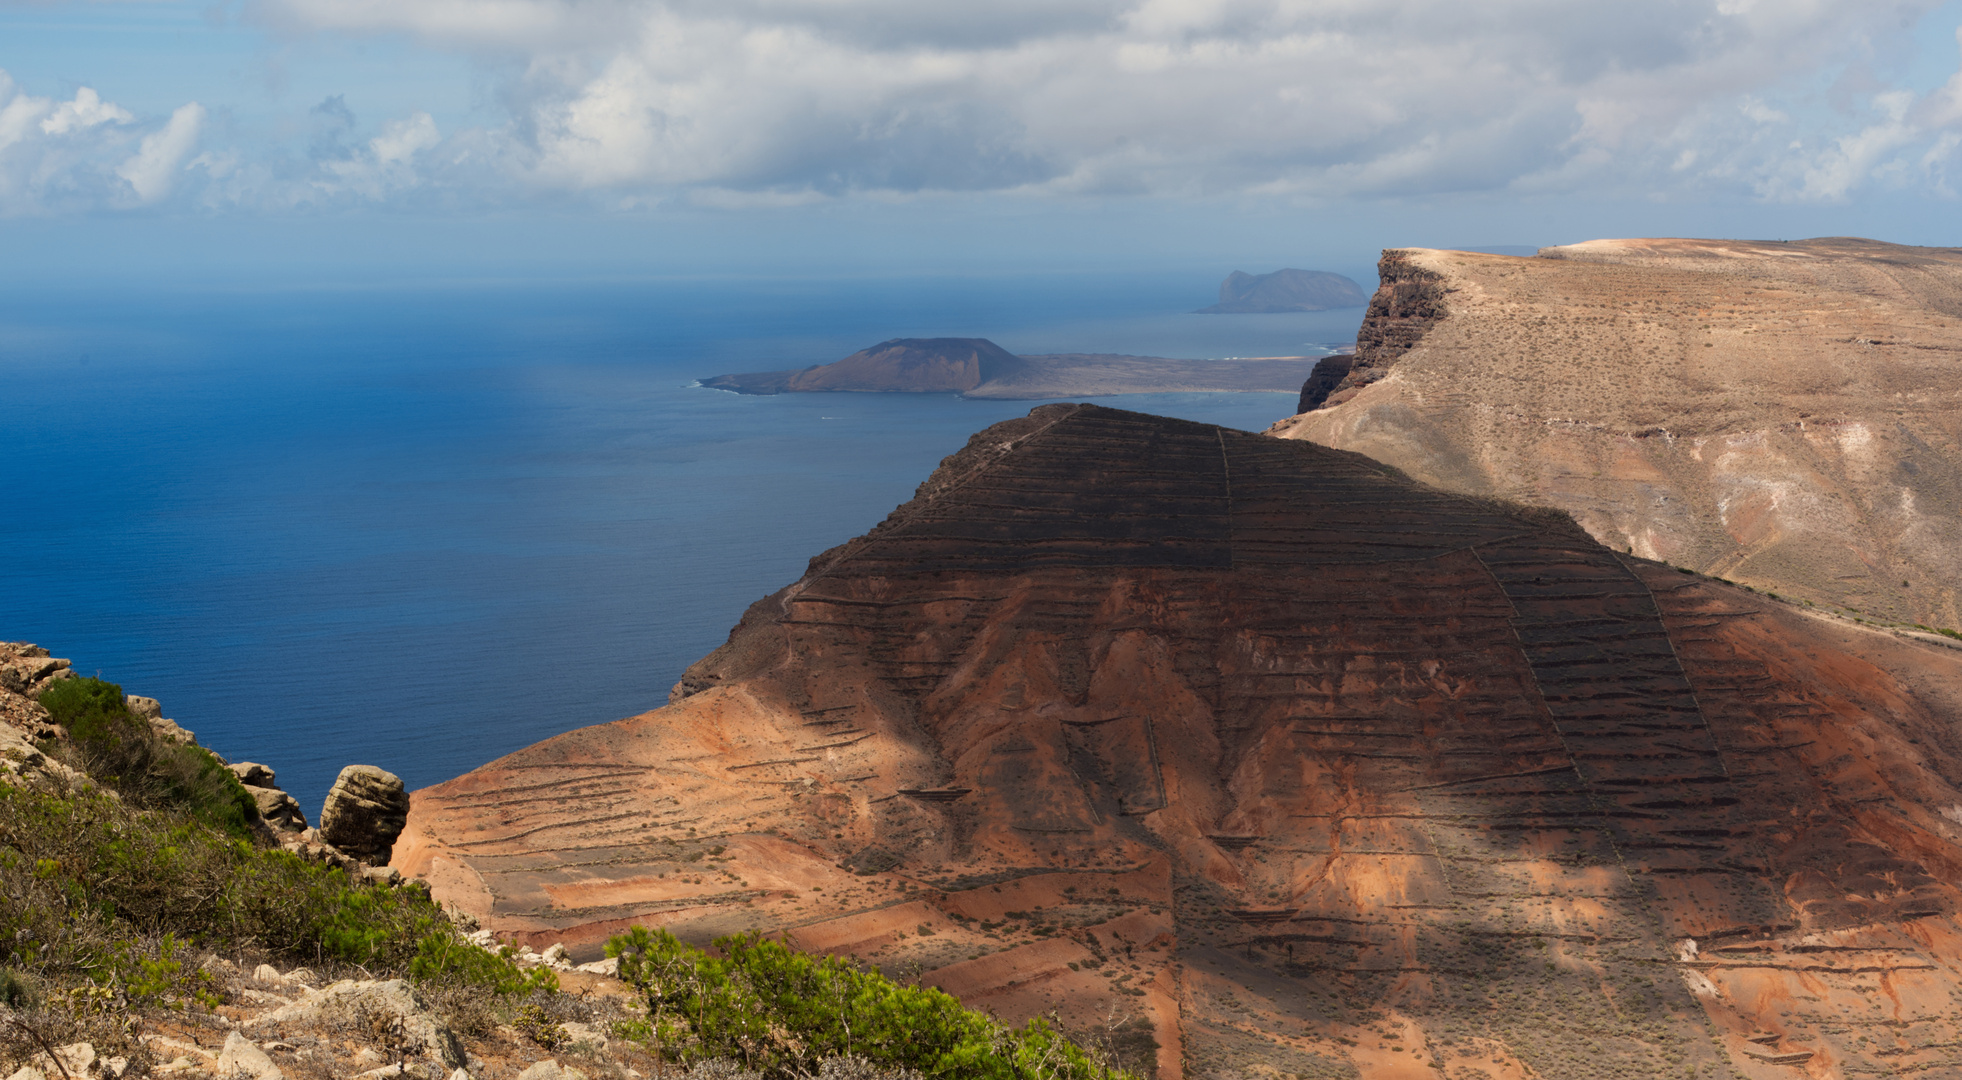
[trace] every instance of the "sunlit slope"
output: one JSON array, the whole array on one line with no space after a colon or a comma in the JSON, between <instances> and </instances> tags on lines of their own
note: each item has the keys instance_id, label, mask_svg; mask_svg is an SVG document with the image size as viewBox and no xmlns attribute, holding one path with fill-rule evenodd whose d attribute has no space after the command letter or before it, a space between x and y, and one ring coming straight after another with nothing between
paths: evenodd
<instances>
[{"instance_id":1,"label":"sunlit slope","mask_svg":"<svg viewBox=\"0 0 1962 1080\"><path fill-rule=\"evenodd\" d=\"M1360 334L1356 366L1322 407L1276 426L1274 433L1365 453L1437 486L1562 508L1607 546L1892 620L1962 628L1962 251L1838 239L1785 243L1613 239L1544 250L1536 259L1417 249L1385 252L1382 282Z\"/></svg>"}]
</instances>

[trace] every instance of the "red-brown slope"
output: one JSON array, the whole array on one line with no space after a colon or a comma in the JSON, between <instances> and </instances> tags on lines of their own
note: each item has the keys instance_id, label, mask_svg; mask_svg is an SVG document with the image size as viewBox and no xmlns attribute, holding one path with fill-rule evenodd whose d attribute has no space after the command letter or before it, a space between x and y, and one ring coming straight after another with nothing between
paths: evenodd
<instances>
[{"instance_id":1,"label":"red-brown slope","mask_svg":"<svg viewBox=\"0 0 1962 1080\"><path fill-rule=\"evenodd\" d=\"M911 972L1011 1018L1053 1009L1079 1030L1109 1024L1153 1036L1160 1076L1220 1076L1256 1065L1299 1076L1438 1077L1793 1076L1792 1060L1813 1077L1962 1068L1950 1008L1962 982L1956 911L1959 654L1818 621L1729 587L1612 554L1561 520L1432 491L1324 447L1087 406L1051 406L981 433L875 531L815 559L803 580L752 607L725 647L691 669L666 709L553 739L418 794L395 863L502 932L587 949L630 922L664 924L693 939L751 926Z\"/></svg>"}]
</instances>

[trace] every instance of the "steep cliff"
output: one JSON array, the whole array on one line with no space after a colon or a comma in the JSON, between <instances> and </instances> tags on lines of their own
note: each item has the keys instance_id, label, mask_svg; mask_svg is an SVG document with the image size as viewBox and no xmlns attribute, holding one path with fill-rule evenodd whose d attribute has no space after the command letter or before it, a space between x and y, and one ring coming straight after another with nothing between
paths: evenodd
<instances>
[{"instance_id":1,"label":"steep cliff","mask_svg":"<svg viewBox=\"0 0 1962 1080\"><path fill-rule=\"evenodd\" d=\"M690 669L665 709L557 737L417 794L394 864L505 935L589 955L604 936L632 923L662 924L691 940L751 926L920 977L1010 1019L1055 1010L1068 1025L1154 1039L1160 1077L1260 1075L1467 1078L1783 1075L1881 1075L1962 1067L1953 1003L1961 992L1962 774L1962 653L1811 616L1736 588L1606 550L1560 515L1438 492L1340 450L1091 406L1048 406L980 433L876 529L814 559L801 580L752 606L724 646Z\"/></svg>"},{"instance_id":2,"label":"steep cliff","mask_svg":"<svg viewBox=\"0 0 1962 1080\"><path fill-rule=\"evenodd\" d=\"M1899 622L1962 627L1962 251L1836 239L1788 243L1670 240L1602 241L1544 250L1536 259L1424 250L1386 251L1379 288L1360 332L1355 366L1322 401L1273 433L1362 452L1440 487L1558 507L1609 547Z\"/></svg>"}]
</instances>

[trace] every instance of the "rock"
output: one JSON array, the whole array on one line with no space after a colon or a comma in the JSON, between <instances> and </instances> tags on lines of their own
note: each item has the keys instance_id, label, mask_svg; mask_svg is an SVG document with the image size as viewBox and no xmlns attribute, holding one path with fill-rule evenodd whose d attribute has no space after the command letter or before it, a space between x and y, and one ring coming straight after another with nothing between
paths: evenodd
<instances>
[{"instance_id":1,"label":"rock","mask_svg":"<svg viewBox=\"0 0 1962 1080\"><path fill-rule=\"evenodd\" d=\"M609 957L601 960L579 965L574 969L578 971L607 976L618 976L619 959L615 957Z\"/></svg>"},{"instance_id":2,"label":"rock","mask_svg":"<svg viewBox=\"0 0 1962 1080\"><path fill-rule=\"evenodd\" d=\"M9 1080L49 1080L45 1074L31 1066L24 1066L6 1079Z\"/></svg>"},{"instance_id":3,"label":"rock","mask_svg":"<svg viewBox=\"0 0 1962 1080\"><path fill-rule=\"evenodd\" d=\"M410 803L402 781L394 774L370 765L350 765L343 769L327 796L321 813L319 831L323 841L351 857L375 865L387 863L393 845L405 823Z\"/></svg>"},{"instance_id":4,"label":"rock","mask_svg":"<svg viewBox=\"0 0 1962 1080\"><path fill-rule=\"evenodd\" d=\"M406 1071L400 1063L394 1063L356 1074L355 1080L380 1080L404 1075Z\"/></svg>"},{"instance_id":5,"label":"rock","mask_svg":"<svg viewBox=\"0 0 1962 1080\"><path fill-rule=\"evenodd\" d=\"M99 1070L100 1063L93 1044L86 1042L79 1042L55 1048L53 1059L45 1051L35 1055L28 1067L46 1076L58 1077L65 1076L79 1080Z\"/></svg>"},{"instance_id":6,"label":"rock","mask_svg":"<svg viewBox=\"0 0 1962 1080\"><path fill-rule=\"evenodd\" d=\"M285 974L284 978L289 981L310 986L318 981L318 976L310 969L302 967L293 969Z\"/></svg>"},{"instance_id":7,"label":"rock","mask_svg":"<svg viewBox=\"0 0 1962 1080\"><path fill-rule=\"evenodd\" d=\"M275 774L273 770L265 765L253 762L240 762L226 766L243 786L276 789Z\"/></svg>"},{"instance_id":8,"label":"rock","mask_svg":"<svg viewBox=\"0 0 1962 1080\"><path fill-rule=\"evenodd\" d=\"M547 1059L531 1066L518 1074L517 1080L586 1080L585 1074L579 1070L562 1066L552 1059Z\"/></svg>"},{"instance_id":9,"label":"rock","mask_svg":"<svg viewBox=\"0 0 1962 1080\"><path fill-rule=\"evenodd\" d=\"M571 965L567 959L568 951L563 943L555 943L544 950L541 957L542 961L548 965L561 970L571 970Z\"/></svg>"},{"instance_id":10,"label":"rock","mask_svg":"<svg viewBox=\"0 0 1962 1080\"><path fill-rule=\"evenodd\" d=\"M283 1074L266 1053L255 1043L236 1030L228 1034L226 1041L214 1067L218 1075L227 1077L243 1076L261 1080L283 1080Z\"/></svg>"},{"instance_id":11,"label":"rock","mask_svg":"<svg viewBox=\"0 0 1962 1080\"><path fill-rule=\"evenodd\" d=\"M44 649L30 646L0 664L0 688L38 699L41 691L54 679L72 676L69 660L49 657Z\"/></svg>"},{"instance_id":12,"label":"rock","mask_svg":"<svg viewBox=\"0 0 1962 1080\"><path fill-rule=\"evenodd\" d=\"M1352 353L1338 353L1323 358L1318 361L1302 387L1297 406L1297 413L1304 413L1319 407L1349 373L1355 359Z\"/></svg>"},{"instance_id":13,"label":"rock","mask_svg":"<svg viewBox=\"0 0 1962 1080\"><path fill-rule=\"evenodd\" d=\"M391 886L401 885L403 877L399 870L389 866L364 866L361 871L362 878L367 881Z\"/></svg>"},{"instance_id":14,"label":"rock","mask_svg":"<svg viewBox=\"0 0 1962 1080\"><path fill-rule=\"evenodd\" d=\"M610 1041L605 1034L588 1024L574 1021L561 1022L559 1027L569 1045L575 1048L585 1047L591 1052L602 1052L608 1048Z\"/></svg>"},{"instance_id":15,"label":"rock","mask_svg":"<svg viewBox=\"0 0 1962 1080\"><path fill-rule=\"evenodd\" d=\"M66 785L92 789L96 786L85 774L62 763L49 758L24 735L11 727L0 725L0 782L20 780L32 783L51 781Z\"/></svg>"},{"instance_id":16,"label":"rock","mask_svg":"<svg viewBox=\"0 0 1962 1080\"><path fill-rule=\"evenodd\" d=\"M283 833L299 833L308 827L296 798L281 790L245 784L244 788L254 799L262 819L276 830Z\"/></svg>"},{"instance_id":17,"label":"rock","mask_svg":"<svg viewBox=\"0 0 1962 1080\"><path fill-rule=\"evenodd\" d=\"M414 987L402 979L382 981L341 979L305 1000L261 1015L249 1023L249 1027L297 1023L351 1023L361 1030L370 1030L378 1023L398 1029L405 1050L455 1068L463 1063L463 1048L457 1036L438 1021Z\"/></svg>"},{"instance_id":18,"label":"rock","mask_svg":"<svg viewBox=\"0 0 1962 1080\"><path fill-rule=\"evenodd\" d=\"M125 706L132 715L147 721L155 721L162 718L161 707L160 703L157 699L138 695L126 695Z\"/></svg>"},{"instance_id":19,"label":"rock","mask_svg":"<svg viewBox=\"0 0 1962 1080\"><path fill-rule=\"evenodd\" d=\"M159 717L148 721L154 733L165 740L180 744L190 745L196 742L194 733L182 727L172 720Z\"/></svg>"},{"instance_id":20,"label":"rock","mask_svg":"<svg viewBox=\"0 0 1962 1080\"><path fill-rule=\"evenodd\" d=\"M265 982L280 983L286 981L277 968L269 964L260 964L254 969L253 978L258 981Z\"/></svg>"}]
</instances>

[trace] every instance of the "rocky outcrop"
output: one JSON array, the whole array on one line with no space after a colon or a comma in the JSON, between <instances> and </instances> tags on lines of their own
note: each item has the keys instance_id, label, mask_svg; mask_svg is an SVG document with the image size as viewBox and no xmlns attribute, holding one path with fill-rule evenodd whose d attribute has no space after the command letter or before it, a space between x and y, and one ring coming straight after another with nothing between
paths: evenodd
<instances>
[{"instance_id":1,"label":"rocky outcrop","mask_svg":"<svg viewBox=\"0 0 1962 1080\"><path fill-rule=\"evenodd\" d=\"M1883 620L1962 630L1962 360L1962 252L1838 239L1787 243L1674 240L1601 241L1544 250L1537 259L1426 250L1388 251L1352 370L1318 408L1276 426L1274 433L1368 454L1422 480L1456 491L1514 499L1564 510L1607 546Z\"/></svg>"},{"instance_id":2,"label":"rocky outcrop","mask_svg":"<svg viewBox=\"0 0 1962 1080\"><path fill-rule=\"evenodd\" d=\"M403 828L410 802L399 776L374 766L350 764L341 771L326 797L320 817L319 839L351 857L372 865L384 864L389 860L391 849Z\"/></svg>"},{"instance_id":3,"label":"rocky outcrop","mask_svg":"<svg viewBox=\"0 0 1962 1080\"><path fill-rule=\"evenodd\" d=\"M1305 412L1319 407L1347 376L1355 361L1354 353L1338 353L1319 359L1302 387L1296 412Z\"/></svg>"},{"instance_id":4,"label":"rocky outcrop","mask_svg":"<svg viewBox=\"0 0 1962 1080\"><path fill-rule=\"evenodd\" d=\"M1194 312L1202 314L1228 314L1306 312L1361 306L1368 302L1368 297L1354 281L1342 275L1321 271L1309 271L1289 268L1262 275L1250 275L1236 270L1221 283L1218 303Z\"/></svg>"},{"instance_id":5,"label":"rocky outcrop","mask_svg":"<svg viewBox=\"0 0 1962 1080\"><path fill-rule=\"evenodd\" d=\"M337 1027L361 1031L389 1030L398 1052L452 1068L463 1064L462 1040L438 1020L419 991L403 979L384 980L342 980L307 995L300 1001L268 1012L255 1019L251 1027L276 1029L290 1025Z\"/></svg>"},{"instance_id":6,"label":"rocky outcrop","mask_svg":"<svg viewBox=\"0 0 1962 1080\"><path fill-rule=\"evenodd\" d=\"M56 680L74 677L70 660L51 657L47 649L25 642L0 642L0 710L0 718L17 727L25 728L46 720L46 712L31 704Z\"/></svg>"},{"instance_id":7,"label":"rocky outcrop","mask_svg":"<svg viewBox=\"0 0 1962 1080\"><path fill-rule=\"evenodd\" d=\"M894 339L836 362L796 371L717 376L700 381L704 387L748 394L823 392L958 393L965 397L1015 400L1139 393L1293 391L1311 364L1304 357L1275 357L1222 360L1188 360L1115 354L1070 353L1014 356L986 339Z\"/></svg>"},{"instance_id":8,"label":"rocky outcrop","mask_svg":"<svg viewBox=\"0 0 1962 1080\"><path fill-rule=\"evenodd\" d=\"M1363 457L1319 446L1088 406L1048 406L978 434L878 528L814 559L802 579L752 606L726 645L693 667L668 708L556 737L417 794L393 863L506 938L593 957L606 936L638 921L696 940L747 929L909 973L1010 1020L1045 1013L1154 1047L1160 1078L1259 1075L1406 1077L1770 1076L1756 1054L1809 1055L1816 1076L1951 1069L1962 971L1961 652L1883 634L1599 546L1562 514L1427 489Z\"/></svg>"},{"instance_id":9,"label":"rocky outcrop","mask_svg":"<svg viewBox=\"0 0 1962 1080\"><path fill-rule=\"evenodd\" d=\"M1441 276L1401 250L1385 250L1377 266L1381 284L1370 299L1363 323L1359 328L1354 355L1333 387L1321 393L1314 405L1303 407L1303 411L1325 404L1338 404L1353 396L1353 392L1381 378L1446 315L1445 295L1448 290ZM1311 388L1303 386L1303 400L1308 400Z\"/></svg>"},{"instance_id":10,"label":"rocky outcrop","mask_svg":"<svg viewBox=\"0 0 1962 1080\"><path fill-rule=\"evenodd\" d=\"M228 766L255 802L262 820L278 832L290 834L304 832L308 827L304 814L295 798L277 787L275 774L272 769L259 763L245 762Z\"/></svg>"}]
</instances>

